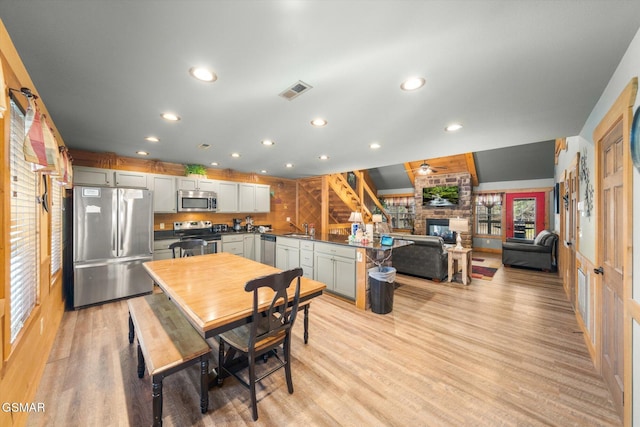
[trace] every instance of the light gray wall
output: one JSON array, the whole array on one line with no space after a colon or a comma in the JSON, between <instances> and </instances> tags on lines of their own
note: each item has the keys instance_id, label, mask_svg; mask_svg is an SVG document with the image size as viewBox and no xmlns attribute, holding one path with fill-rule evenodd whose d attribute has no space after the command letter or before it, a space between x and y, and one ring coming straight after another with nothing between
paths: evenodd
<instances>
[{"instance_id":1,"label":"light gray wall","mask_svg":"<svg viewBox=\"0 0 640 427\"><path fill-rule=\"evenodd\" d=\"M473 191L484 191L515 190L545 188L550 188L554 187L555 181L552 177L547 179L523 180L482 183L476 187L473 188Z\"/></svg>"},{"instance_id":2,"label":"light gray wall","mask_svg":"<svg viewBox=\"0 0 640 427\"><path fill-rule=\"evenodd\" d=\"M502 241L501 237L473 237L473 249L483 249L502 250Z\"/></svg>"},{"instance_id":3,"label":"light gray wall","mask_svg":"<svg viewBox=\"0 0 640 427\"><path fill-rule=\"evenodd\" d=\"M401 194L414 193L415 189L413 187L409 187L407 188L390 189L386 190L378 190L377 193L378 196L389 195Z\"/></svg>"},{"instance_id":4,"label":"light gray wall","mask_svg":"<svg viewBox=\"0 0 640 427\"><path fill-rule=\"evenodd\" d=\"M568 151L561 154L556 170L556 180L578 151L586 149L591 176L594 176L594 149L593 132L620 94L632 78L640 76L640 29L634 38L600 98L578 136L568 138ZM634 339L632 345L632 352L631 357L633 361L632 384L633 389L632 404L633 409L632 426L640 426L640 340ZM595 261L595 231L597 218L592 217L586 220L582 216L581 221L580 253L593 262ZM640 226L634 226L640 223L640 173L634 167L633 176L633 247L640 247ZM633 275L633 293L635 301L640 301L640 268ZM633 250L633 267L640 266L640 250ZM640 326L634 324L633 330L635 338L640 337ZM634 113L640 106L640 97L636 97L634 108ZM585 197L581 194L580 201Z\"/></svg>"}]
</instances>

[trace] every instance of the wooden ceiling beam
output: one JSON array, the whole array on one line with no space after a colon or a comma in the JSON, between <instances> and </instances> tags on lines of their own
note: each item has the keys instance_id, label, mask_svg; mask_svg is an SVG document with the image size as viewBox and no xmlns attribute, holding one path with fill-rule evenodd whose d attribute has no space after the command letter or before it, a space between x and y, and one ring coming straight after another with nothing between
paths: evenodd
<instances>
[{"instance_id":1,"label":"wooden ceiling beam","mask_svg":"<svg viewBox=\"0 0 640 427\"><path fill-rule=\"evenodd\" d=\"M479 184L473 153L466 153L465 156L467 167L468 170L471 176L472 187L473 186L478 186Z\"/></svg>"},{"instance_id":2,"label":"wooden ceiling beam","mask_svg":"<svg viewBox=\"0 0 640 427\"><path fill-rule=\"evenodd\" d=\"M410 162L405 162L404 165L404 167L406 171L412 187L415 187L415 175L413 171L414 170L412 167Z\"/></svg>"}]
</instances>

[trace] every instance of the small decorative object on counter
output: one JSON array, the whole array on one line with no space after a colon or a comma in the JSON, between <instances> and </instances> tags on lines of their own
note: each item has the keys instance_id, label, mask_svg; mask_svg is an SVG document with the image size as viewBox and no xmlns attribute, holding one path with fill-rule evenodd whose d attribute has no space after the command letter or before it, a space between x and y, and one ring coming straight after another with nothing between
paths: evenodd
<instances>
[{"instance_id":1,"label":"small decorative object on counter","mask_svg":"<svg viewBox=\"0 0 640 427\"><path fill-rule=\"evenodd\" d=\"M315 227L314 223L310 223L309 226L309 234L313 237L315 237Z\"/></svg>"}]
</instances>

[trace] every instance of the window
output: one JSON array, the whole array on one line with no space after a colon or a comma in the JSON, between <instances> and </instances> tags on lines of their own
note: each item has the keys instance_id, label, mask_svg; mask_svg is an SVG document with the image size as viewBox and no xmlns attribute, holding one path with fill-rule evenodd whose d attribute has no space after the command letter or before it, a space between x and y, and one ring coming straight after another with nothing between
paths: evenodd
<instances>
[{"instance_id":1,"label":"window","mask_svg":"<svg viewBox=\"0 0 640 427\"><path fill-rule=\"evenodd\" d=\"M52 178L51 185L51 206L50 210L51 214L51 276L57 273L62 267L62 209L63 203L62 192L62 185L56 180Z\"/></svg>"},{"instance_id":2,"label":"window","mask_svg":"<svg viewBox=\"0 0 640 427\"><path fill-rule=\"evenodd\" d=\"M15 103L11 101L10 147L9 154L11 185L11 204L10 243L10 343L14 342L36 304L38 295L38 277L39 255L37 242L38 220L38 205L36 201L38 175L32 171L30 163L24 161L23 144L25 136L25 116Z\"/></svg>"},{"instance_id":3,"label":"window","mask_svg":"<svg viewBox=\"0 0 640 427\"><path fill-rule=\"evenodd\" d=\"M479 194L476 200L476 227L475 234L483 235L502 236L502 217L501 194Z\"/></svg>"},{"instance_id":4,"label":"window","mask_svg":"<svg viewBox=\"0 0 640 427\"><path fill-rule=\"evenodd\" d=\"M505 218L505 236L508 238L516 238L533 240L539 231L545 229L546 225L546 204L547 192L543 191L537 192L519 192L507 193L505 196L504 212Z\"/></svg>"},{"instance_id":5,"label":"window","mask_svg":"<svg viewBox=\"0 0 640 427\"><path fill-rule=\"evenodd\" d=\"M531 240L535 238L536 234L536 198L518 198L513 200L513 221L514 237L517 238L527 239Z\"/></svg>"},{"instance_id":6,"label":"window","mask_svg":"<svg viewBox=\"0 0 640 427\"><path fill-rule=\"evenodd\" d=\"M489 207L481 205L476 205L476 234L489 235L494 235L501 236L501 226L502 210L500 205L496 205L492 207Z\"/></svg>"}]
</instances>

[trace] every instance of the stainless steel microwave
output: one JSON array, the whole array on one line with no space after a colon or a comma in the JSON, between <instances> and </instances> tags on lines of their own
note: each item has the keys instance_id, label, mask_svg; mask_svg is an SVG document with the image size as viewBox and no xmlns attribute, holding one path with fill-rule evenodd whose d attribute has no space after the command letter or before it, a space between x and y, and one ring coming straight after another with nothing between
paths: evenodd
<instances>
[{"instance_id":1,"label":"stainless steel microwave","mask_svg":"<svg viewBox=\"0 0 640 427\"><path fill-rule=\"evenodd\" d=\"M177 208L178 212L215 212L217 208L217 196L215 192L203 191L178 190L177 201Z\"/></svg>"}]
</instances>

